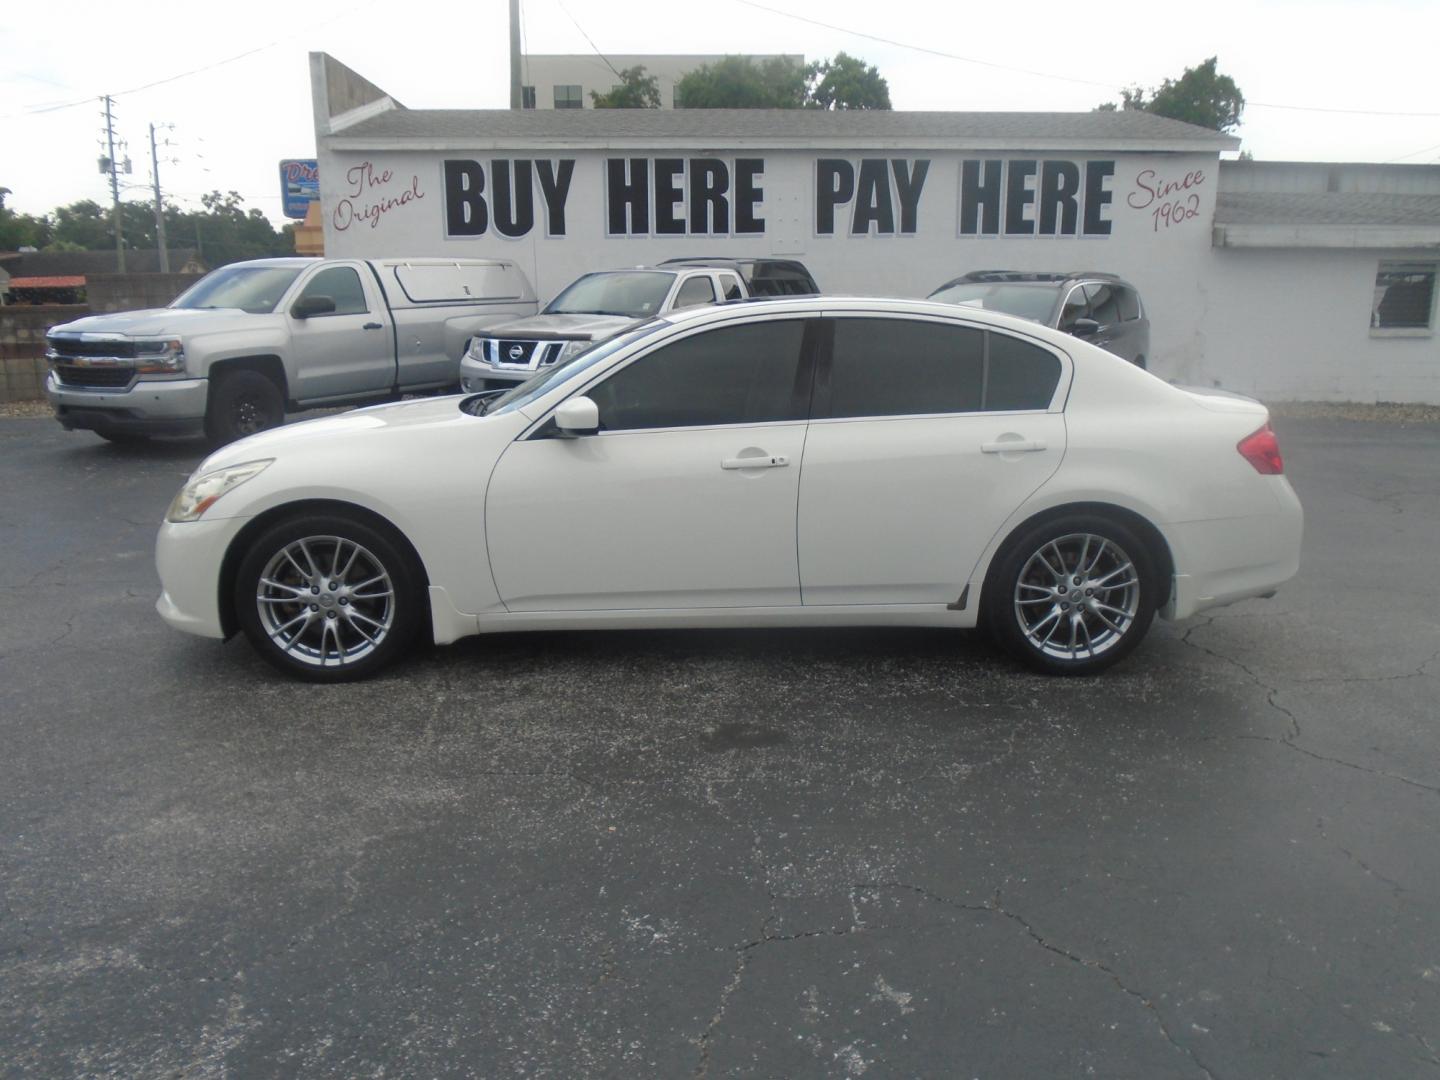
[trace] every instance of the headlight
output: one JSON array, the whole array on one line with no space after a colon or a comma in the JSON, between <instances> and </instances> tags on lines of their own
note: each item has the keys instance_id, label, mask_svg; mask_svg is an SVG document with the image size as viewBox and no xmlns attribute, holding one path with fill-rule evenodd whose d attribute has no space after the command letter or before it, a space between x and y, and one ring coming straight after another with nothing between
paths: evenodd
<instances>
[{"instance_id":1,"label":"headlight","mask_svg":"<svg viewBox=\"0 0 1440 1080\"><path fill-rule=\"evenodd\" d=\"M136 360L136 371L142 374L172 374L185 371L185 356L182 343L178 338L159 341L137 341L134 348Z\"/></svg>"},{"instance_id":2,"label":"headlight","mask_svg":"<svg viewBox=\"0 0 1440 1080\"><path fill-rule=\"evenodd\" d=\"M272 463L274 459L266 459L218 469L191 478L178 493L166 513L166 520L173 523L191 522L196 520L228 491L259 474Z\"/></svg>"},{"instance_id":3,"label":"headlight","mask_svg":"<svg viewBox=\"0 0 1440 1080\"><path fill-rule=\"evenodd\" d=\"M554 363L558 365L566 362L570 359L589 348L593 343L590 339L568 341L561 349Z\"/></svg>"},{"instance_id":4,"label":"headlight","mask_svg":"<svg viewBox=\"0 0 1440 1080\"><path fill-rule=\"evenodd\" d=\"M467 345L466 356L470 359L476 362L482 363L486 362L484 351L484 339L480 337L475 337L470 339Z\"/></svg>"}]
</instances>

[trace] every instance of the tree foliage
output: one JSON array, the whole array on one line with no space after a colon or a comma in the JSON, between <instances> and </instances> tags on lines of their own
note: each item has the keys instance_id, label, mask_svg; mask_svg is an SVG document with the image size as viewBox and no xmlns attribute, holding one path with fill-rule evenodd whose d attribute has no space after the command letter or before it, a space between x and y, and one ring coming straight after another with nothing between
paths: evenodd
<instances>
[{"instance_id":1,"label":"tree foliage","mask_svg":"<svg viewBox=\"0 0 1440 1080\"><path fill-rule=\"evenodd\" d=\"M887 82L879 73L877 68L841 51L831 60L827 59L811 65L808 70L808 105L824 109L869 109L888 110L892 108Z\"/></svg>"},{"instance_id":2,"label":"tree foliage","mask_svg":"<svg viewBox=\"0 0 1440 1080\"><path fill-rule=\"evenodd\" d=\"M683 77L676 86L676 106L687 108L752 108L891 109L887 82L874 67L841 51L833 58L806 65L782 56L758 61L746 56L728 56L712 64L704 65Z\"/></svg>"},{"instance_id":3,"label":"tree foliage","mask_svg":"<svg viewBox=\"0 0 1440 1080\"><path fill-rule=\"evenodd\" d=\"M641 64L618 72L621 81L604 94L590 91L593 107L599 109L603 108L658 109L661 103L657 77L645 75L646 68Z\"/></svg>"},{"instance_id":4,"label":"tree foliage","mask_svg":"<svg viewBox=\"0 0 1440 1080\"><path fill-rule=\"evenodd\" d=\"M293 227L288 225L278 232L259 209L245 209L239 193L214 191L202 197L202 210L187 210L165 203L164 214L169 248L198 248L203 262L212 267L239 260L293 254ZM0 250L14 250L23 245L51 251L112 250L115 245L110 208L92 200L81 200L58 208L40 218L12 213L0 198ZM155 249L158 243L157 225L152 205L139 202L121 202L121 224L126 250Z\"/></svg>"},{"instance_id":5,"label":"tree foliage","mask_svg":"<svg viewBox=\"0 0 1440 1080\"><path fill-rule=\"evenodd\" d=\"M1121 89L1122 100L1119 106L1112 102L1098 107L1103 111L1113 111L1119 108L1144 111L1228 133L1239 127L1245 102L1243 95L1232 78L1217 72L1217 57L1211 57L1196 67L1187 69L1178 80L1167 79L1149 95L1138 86Z\"/></svg>"}]
</instances>

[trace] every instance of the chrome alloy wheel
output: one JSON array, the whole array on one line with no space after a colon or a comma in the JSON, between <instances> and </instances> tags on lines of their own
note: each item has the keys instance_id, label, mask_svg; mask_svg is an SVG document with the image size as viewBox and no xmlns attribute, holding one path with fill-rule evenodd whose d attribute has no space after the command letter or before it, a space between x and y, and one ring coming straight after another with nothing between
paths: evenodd
<instances>
[{"instance_id":1,"label":"chrome alloy wheel","mask_svg":"<svg viewBox=\"0 0 1440 1080\"><path fill-rule=\"evenodd\" d=\"M1029 557L1018 576L1013 599L1014 613L1022 632L1032 646L1045 655L1062 660L1083 660L1101 655L1118 645L1134 625L1141 601L1139 572L1130 556L1111 539L1090 533L1074 533L1051 539Z\"/></svg>"},{"instance_id":2,"label":"chrome alloy wheel","mask_svg":"<svg viewBox=\"0 0 1440 1080\"><path fill-rule=\"evenodd\" d=\"M392 630L396 619L396 590L383 563L365 547L339 536L312 536L291 541L273 555L260 574L256 589L256 602L261 629L281 651L301 663L318 668L339 667L359 661L376 650Z\"/></svg>"}]
</instances>

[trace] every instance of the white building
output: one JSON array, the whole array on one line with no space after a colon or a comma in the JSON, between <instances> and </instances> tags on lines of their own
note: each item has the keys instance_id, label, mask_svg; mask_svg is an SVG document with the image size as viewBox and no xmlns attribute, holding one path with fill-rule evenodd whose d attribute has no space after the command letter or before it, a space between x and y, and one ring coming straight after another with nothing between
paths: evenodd
<instances>
[{"instance_id":1,"label":"white building","mask_svg":"<svg viewBox=\"0 0 1440 1080\"><path fill-rule=\"evenodd\" d=\"M603 56L591 54L523 54L521 62L522 88L522 107L529 109L593 108L591 93L604 94L620 83L619 73L638 66L645 67L645 75L656 77L661 109L675 108L675 86L684 76L703 66L726 59L723 55L632 54ZM782 54L763 54L748 57L758 63L780 58L804 66L804 55Z\"/></svg>"},{"instance_id":2,"label":"white building","mask_svg":"<svg viewBox=\"0 0 1440 1080\"><path fill-rule=\"evenodd\" d=\"M782 255L802 259L826 292L921 296L967 269L1100 270L1118 273L1138 286L1152 324L1151 371L1180 382L1215 385L1273 400L1311 399L1440 403L1440 348L1434 335L1437 256L1440 251L1440 167L1336 166L1220 162L1239 140L1144 112L1035 113L829 112L814 110L408 110L325 54L311 54L326 252L333 256L416 255L501 256L518 260L546 298L585 270L648 263L679 255Z\"/></svg>"}]
</instances>

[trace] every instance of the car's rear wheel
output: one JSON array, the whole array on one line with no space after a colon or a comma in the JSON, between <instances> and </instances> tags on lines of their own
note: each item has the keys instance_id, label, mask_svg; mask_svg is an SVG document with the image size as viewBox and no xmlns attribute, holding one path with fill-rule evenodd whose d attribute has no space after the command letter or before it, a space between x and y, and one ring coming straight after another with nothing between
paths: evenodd
<instances>
[{"instance_id":1,"label":"car's rear wheel","mask_svg":"<svg viewBox=\"0 0 1440 1080\"><path fill-rule=\"evenodd\" d=\"M984 616L987 630L998 645L1027 665L1044 673L1081 675L1098 672L1121 660L1137 646L1151 624L1158 602L1158 582L1155 562L1143 540L1132 529L1119 522L1097 515L1075 514L1043 522L1015 538L1000 554L986 583Z\"/></svg>"},{"instance_id":2,"label":"car's rear wheel","mask_svg":"<svg viewBox=\"0 0 1440 1080\"><path fill-rule=\"evenodd\" d=\"M280 523L259 537L244 557L237 576L234 601L238 622L255 649L278 669L312 681L335 682L366 678L389 664L412 643L424 620L423 574L406 548L388 533L359 520L339 515L302 515Z\"/></svg>"}]
</instances>

